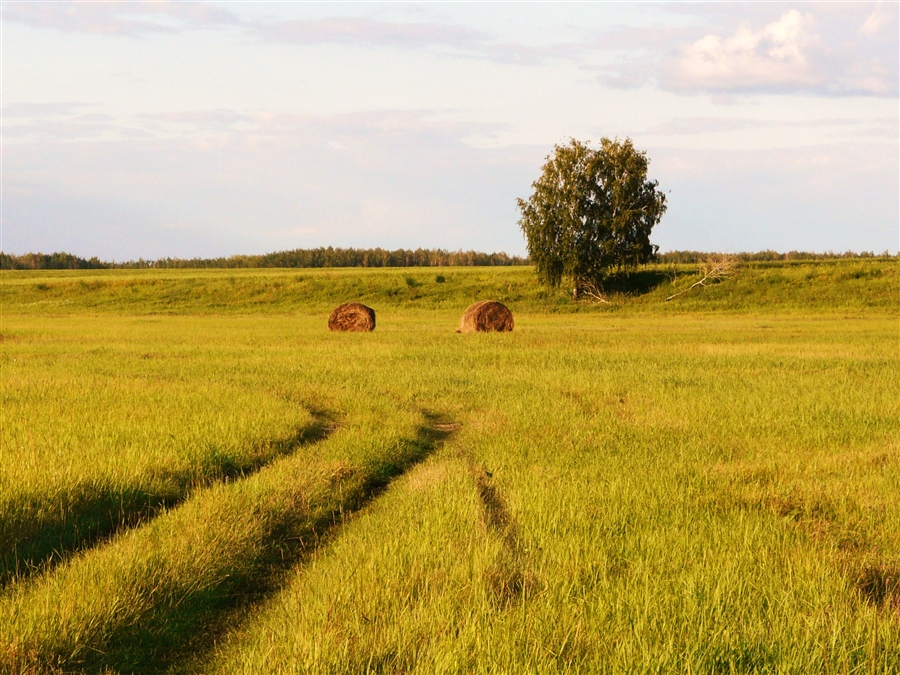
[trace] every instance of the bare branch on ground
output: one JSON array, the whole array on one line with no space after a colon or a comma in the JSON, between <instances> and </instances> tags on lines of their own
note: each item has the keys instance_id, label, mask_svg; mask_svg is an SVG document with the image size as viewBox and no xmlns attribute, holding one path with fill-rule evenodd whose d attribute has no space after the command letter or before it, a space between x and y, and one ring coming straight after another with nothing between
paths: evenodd
<instances>
[{"instance_id":1,"label":"bare branch on ground","mask_svg":"<svg viewBox=\"0 0 900 675\"><path fill-rule=\"evenodd\" d=\"M690 286L666 298L665 301L667 302L675 298L688 292L696 287L706 287L713 284L721 282L733 276L737 271L737 260L732 256L726 255L715 257L711 257L703 265L699 271L702 275L701 279L695 282Z\"/></svg>"}]
</instances>

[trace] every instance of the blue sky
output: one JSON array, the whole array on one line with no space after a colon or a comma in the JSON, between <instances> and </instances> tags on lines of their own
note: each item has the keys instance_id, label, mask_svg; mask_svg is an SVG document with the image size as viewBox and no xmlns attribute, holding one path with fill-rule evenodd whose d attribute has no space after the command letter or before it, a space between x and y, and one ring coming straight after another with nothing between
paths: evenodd
<instances>
[{"instance_id":1,"label":"blue sky","mask_svg":"<svg viewBox=\"0 0 900 675\"><path fill-rule=\"evenodd\" d=\"M523 254L526 245L517 225L516 197L526 197L554 143L627 135L651 157L650 174L669 195L669 210L651 239L664 250L898 250L900 201L900 109L898 95L898 3L525 3L5 2L2 6L2 249L10 253L64 251L107 259L210 256L324 246L472 249Z\"/></svg>"}]
</instances>

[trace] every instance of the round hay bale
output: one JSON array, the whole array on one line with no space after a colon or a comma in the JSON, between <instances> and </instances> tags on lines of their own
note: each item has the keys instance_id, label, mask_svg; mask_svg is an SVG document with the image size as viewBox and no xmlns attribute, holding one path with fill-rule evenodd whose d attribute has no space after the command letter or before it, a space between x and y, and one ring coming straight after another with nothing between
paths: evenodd
<instances>
[{"instance_id":1,"label":"round hay bale","mask_svg":"<svg viewBox=\"0 0 900 675\"><path fill-rule=\"evenodd\" d=\"M329 330L347 332L363 332L375 330L376 320L374 310L360 303L351 302L340 305L330 315L328 321Z\"/></svg>"},{"instance_id":2,"label":"round hay bale","mask_svg":"<svg viewBox=\"0 0 900 675\"><path fill-rule=\"evenodd\" d=\"M464 312L457 333L484 332L498 331L499 332L512 331L514 326L513 316L510 310L503 304L495 301L483 300L472 305Z\"/></svg>"}]
</instances>

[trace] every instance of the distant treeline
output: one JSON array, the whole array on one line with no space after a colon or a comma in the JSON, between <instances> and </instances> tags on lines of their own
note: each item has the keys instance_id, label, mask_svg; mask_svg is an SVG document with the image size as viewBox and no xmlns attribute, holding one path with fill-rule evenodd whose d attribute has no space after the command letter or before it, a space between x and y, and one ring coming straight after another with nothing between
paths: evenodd
<instances>
[{"instance_id":1,"label":"distant treeline","mask_svg":"<svg viewBox=\"0 0 900 675\"><path fill-rule=\"evenodd\" d=\"M28 253L21 255L12 255L0 252L0 269L9 270L38 269L103 269L113 266L101 261L96 257L85 259L66 253L60 252L51 254L33 253Z\"/></svg>"},{"instance_id":2,"label":"distant treeline","mask_svg":"<svg viewBox=\"0 0 900 675\"><path fill-rule=\"evenodd\" d=\"M336 267L427 267L450 266L509 266L530 264L530 259L503 253L485 253L474 251L449 251L441 249L390 250L378 249L328 248L298 249L259 255L241 255L213 258L168 258L119 262L101 261L97 256L87 259L63 252L49 254L33 253L14 255L0 252L0 269L11 270L66 269L221 268L313 268ZM746 262L789 261L894 257L888 252L877 254L870 252L818 253L795 251L784 253L769 250L760 252L727 254L737 260ZM708 258L724 255L720 253L692 251L671 251L657 255L657 261L664 264L705 262Z\"/></svg>"},{"instance_id":3,"label":"distant treeline","mask_svg":"<svg viewBox=\"0 0 900 675\"><path fill-rule=\"evenodd\" d=\"M0 254L0 269L129 269L152 268L170 269L175 268L313 268L336 267L426 267L449 266L505 266L530 264L528 259L503 253L485 253L474 251L450 251L439 249L393 250L322 247L313 249L298 249L259 255L241 255L213 258L168 258L119 262L104 262L95 257L86 259L67 253L29 253L21 255Z\"/></svg>"}]
</instances>

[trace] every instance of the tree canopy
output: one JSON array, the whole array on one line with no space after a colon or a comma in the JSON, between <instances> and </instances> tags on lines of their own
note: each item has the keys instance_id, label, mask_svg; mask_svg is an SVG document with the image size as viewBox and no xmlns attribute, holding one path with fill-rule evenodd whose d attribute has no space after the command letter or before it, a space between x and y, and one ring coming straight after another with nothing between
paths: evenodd
<instances>
[{"instance_id":1,"label":"tree canopy","mask_svg":"<svg viewBox=\"0 0 900 675\"><path fill-rule=\"evenodd\" d=\"M575 296L586 285L599 284L611 273L629 270L653 259L658 247L650 243L649 237L652 229L660 220L666 209L666 195L657 188L659 182L647 180L648 159L645 152L635 149L630 139L623 140L602 138L599 150L572 138L568 144L556 146L544 165L541 176L532 184L533 193L528 200L517 199L521 216L519 223L526 237L529 254L540 280L553 287L558 287L564 278L572 279Z\"/></svg>"}]
</instances>

